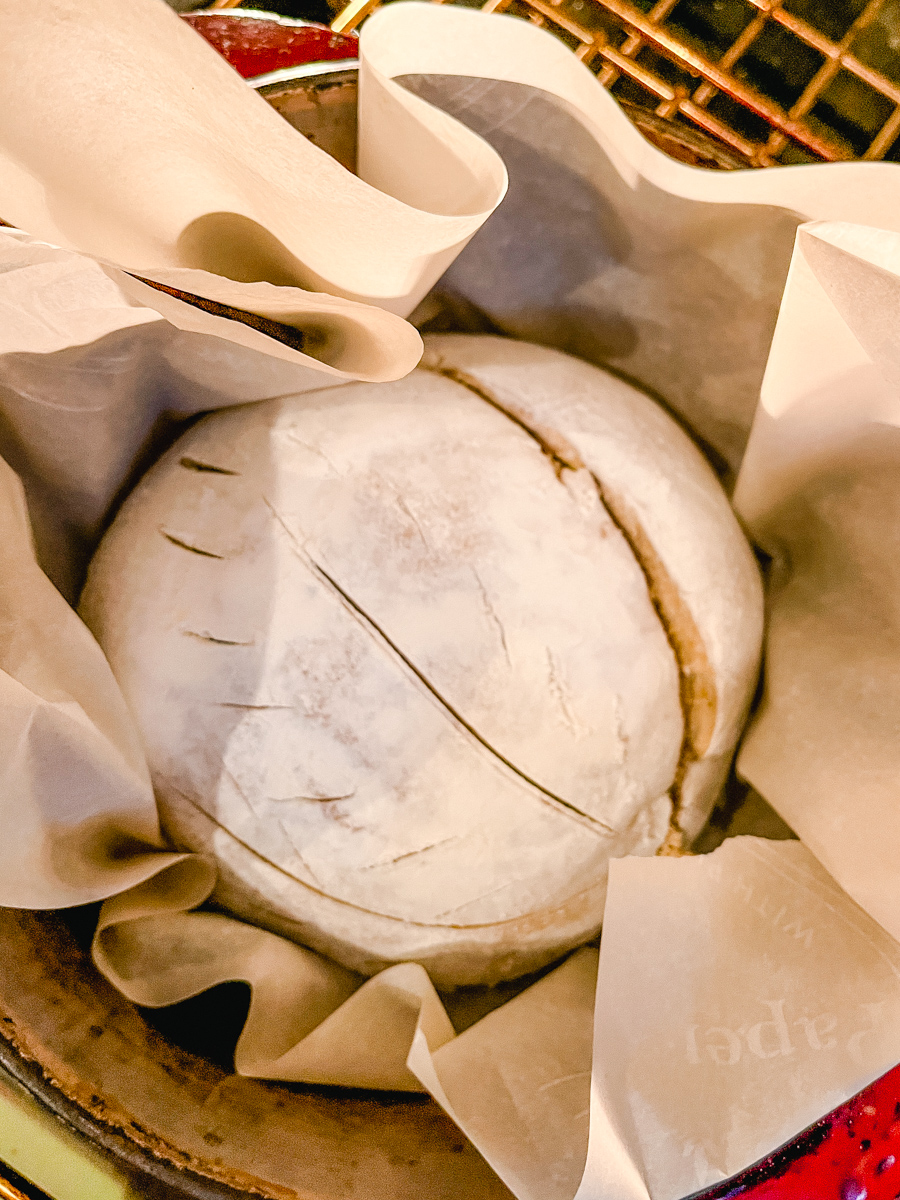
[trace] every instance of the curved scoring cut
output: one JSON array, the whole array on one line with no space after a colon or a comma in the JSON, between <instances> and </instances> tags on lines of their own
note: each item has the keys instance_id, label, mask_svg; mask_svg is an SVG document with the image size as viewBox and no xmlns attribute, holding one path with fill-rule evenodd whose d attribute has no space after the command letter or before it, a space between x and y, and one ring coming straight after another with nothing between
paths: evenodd
<instances>
[{"instance_id":1,"label":"curved scoring cut","mask_svg":"<svg viewBox=\"0 0 900 1200\"><path fill-rule=\"evenodd\" d=\"M702 758L711 741L716 722L717 694L715 675L698 629L676 586L633 511L620 496L606 495L601 480L592 474L601 501L625 537L645 575L649 594L678 663L680 694L684 723L684 736L672 786L674 803L671 820L671 832L677 836L666 843L677 848L682 842L676 837L682 832L679 820L681 786L690 764ZM461 385L507 416L532 436L553 462L557 477L562 478L562 471L587 469L578 451L558 430L544 427L534 420L526 405L519 402L513 410L505 408L501 401L463 371L448 365L440 359L429 358L424 367Z\"/></svg>"},{"instance_id":2,"label":"curved scoring cut","mask_svg":"<svg viewBox=\"0 0 900 1200\"><path fill-rule=\"evenodd\" d=\"M687 761L702 757L712 740L717 714L717 693L715 675L700 634L692 615L635 513L622 496L608 493L599 478L592 473L601 501L626 539L647 580L649 594L674 652L678 664L685 723L685 733L679 768ZM525 404L519 402L511 409L463 371L430 356L422 366L465 387L515 422L529 434L552 460L558 479L565 470L587 469L577 449L556 429L542 427Z\"/></svg>"},{"instance_id":3,"label":"curved scoring cut","mask_svg":"<svg viewBox=\"0 0 900 1200\"><path fill-rule=\"evenodd\" d=\"M664 567L648 571L649 552L605 498L608 479L565 425L509 404L492 389L467 386L429 370L389 385L351 384L213 414L190 429L129 496L91 567L81 611L102 643L142 731L165 828L176 843L213 853L221 869L218 900L243 916L317 947L360 971L414 957L444 984L486 982L535 968L598 930L609 857L656 851L670 826L672 786L686 779L684 745L699 746L697 720L686 739L682 708L685 672L665 623L676 605L647 588L670 570L670 559L647 534ZM619 383L589 366L597 404ZM525 356L534 348L503 342L495 358ZM730 753L717 724L706 739L715 754ZM682 435L663 417L665 437ZM712 800L708 776L697 792Z\"/></svg>"},{"instance_id":4,"label":"curved scoring cut","mask_svg":"<svg viewBox=\"0 0 900 1200\"><path fill-rule=\"evenodd\" d=\"M685 737L674 787L676 802L673 824L689 837L699 832L723 779L753 694L761 649L763 612L762 587L756 562L714 474L694 444L654 401L628 384L562 352L494 337L450 334L429 336L421 366L460 382L529 430L544 445L557 448L562 465L585 465L592 473L605 504L646 575L649 591L678 661L685 722Z\"/></svg>"}]
</instances>

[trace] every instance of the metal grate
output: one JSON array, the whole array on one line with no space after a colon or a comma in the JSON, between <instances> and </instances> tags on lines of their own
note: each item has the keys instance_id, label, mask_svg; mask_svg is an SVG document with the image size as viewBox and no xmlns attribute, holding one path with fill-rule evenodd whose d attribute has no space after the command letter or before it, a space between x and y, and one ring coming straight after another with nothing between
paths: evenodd
<instances>
[{"instance_id":1,"label":"metal grate","mask_svg":"<svg viewBox=\"0 0 900 1200\"><path fill-rule=\"evenodd\" d=\"M559 35L619 99L651 108L661 117L687 122L720 140L750 164L760 166L817 161L900 158L900 0L655 0L462 0L476 7L520 16Z\"/></svg>"}]
</instances>

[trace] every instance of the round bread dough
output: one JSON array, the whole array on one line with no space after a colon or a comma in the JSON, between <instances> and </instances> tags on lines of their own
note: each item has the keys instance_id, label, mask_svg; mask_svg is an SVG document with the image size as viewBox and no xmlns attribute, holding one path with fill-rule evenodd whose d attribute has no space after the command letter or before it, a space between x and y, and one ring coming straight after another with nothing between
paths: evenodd
<instances>
[{"instance_id":1,"label":"round bread dough","mask_svg":"<svg viewBox=\"0 0 900 1200\"><path fill-rule=\"evenodd\" d=\"M755 685L762 632L762 591L755 561L710 466L677 425L650 398L613 375L556 351L492 336L444 335L428 338L422 367L395 384L352 383L218 412L200 421L149 471L124 504L91 565L80 609L111 663L143 736L165 831L174 844L213 855L221 872L216 897L227 909L369 974L404 959L422 962L439 986L496 982L537 968L600 929L609 858L655 851L699 831L721 786Z\"/></svg>"}]
</instances>

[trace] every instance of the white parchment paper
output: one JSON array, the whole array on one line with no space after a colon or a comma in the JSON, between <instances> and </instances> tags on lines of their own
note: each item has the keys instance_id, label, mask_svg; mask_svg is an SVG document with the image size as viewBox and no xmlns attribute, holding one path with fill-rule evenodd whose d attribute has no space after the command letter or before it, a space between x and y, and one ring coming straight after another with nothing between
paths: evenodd
<instances>
[{"instance_id":1,"label":"white parchment paper","mask_svg":"<svg viewBox=\"0 0 900 1200\"><path fill-rule=\"evenodd\" d=\"M502 198L506 182L502 161L480 138L414 97L394 99L390 121L378 121L359 179L287 124L201 37L159 0L52 0L24 11L18 0L1 0L0 22L3 68L0 72L0 218L49 241L152 274L154 268L197 268L244 282L261 280L373 302L407 314ZM410 163L403 173L378 169L382 159ZM367 183L369 165L377 180Z\"/></svg>"},{"instance_id":2,"label":"white parchment paper","mask_svg":"<svg viewBox=\"0 0 900 1200\"><path fill-rule=\"evenodd\" d=\"M731 838L712 854L681 859L624 859L614 863L605 914L595 1017L591 1144L579 1200L622 1196L674 1200L726 1179L770 1152L893 1066L900 1054L900 946L875 921L855 905L800 842Z\"/></svg>"},{"instance_id":3,"label":"white parchment paper","mask_svg":"<svg viewBox=\"0 0 900 1200\"><path fill-rule=\"evenodd\" d=\"M160 282L271 320L300 335L311 354L227 316L214 314L143 283L117 266L50 245L20 231L0 227L0 452L23 480L41 564L68 598L76 596L87 560L123 487L187 416L212 408L320 388L327 379L394 379L406 374L421 357L421 340L411 325L384 310L327 295L266 283L242 284L201 271L182 269L155 272Z\"/></svg>"},{"instance_id":4,"label":"white parchment paper","mask_svg":"<svg viewBox=\"0 0 900 1200\"><path fill-rule=\"evenodd\" d=\"M895 233L832 223L807 226L800 231L759 406L737 490L737 506L759 542L772 556L764 700L741 753L740 770L790 823L843 887L889 931L900 939L900 892L897 881L900 684L900 616L897 566L900 541L900 374L900 239Z\"/></svg>"},{"instance_id":5,"label":"white parchment paper","mask_svg":"<svg viewBox=\"0 0 900 1200\"><path fill-rule=\"evenodd\" d=\"M870 162L830 164L825 175L820 165L753 171L706 171L671 160L648 143L588 69L561 43L524 21L431 4L409 3L383 8L363 29L361 87L368 88L370 53L381 75L392 75L479 133L502 155L511 181L505 202L449 269L440 287L475 304L502 329L516 336L551 344L598 363L610 363L665 399L734 471L738 467L757 400L798 223L811 218L859 222L887 229L899 228L894 164ZM362 111L362 147L369 129Z\"/></svg>"}]
</instances>

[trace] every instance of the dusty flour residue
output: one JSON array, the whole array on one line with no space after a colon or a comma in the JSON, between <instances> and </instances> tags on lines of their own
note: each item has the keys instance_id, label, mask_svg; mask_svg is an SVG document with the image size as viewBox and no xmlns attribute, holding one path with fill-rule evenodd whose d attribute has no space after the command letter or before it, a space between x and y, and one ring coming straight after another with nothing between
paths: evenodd
<instances>
[{"instance_id":1,"label":"dusty flour residue","mask_svg":"<svg viewBox=\"0 0 900 1200\"><path fill-rule=\"evenodd\" d=\"M616 833L611 826L588 813L544 786L522 770L487 739L453 706L435 685L356 601L312 556L308 546L300 544L293 531L274 507L265 500L286 537L291 550L317 580L335 595L353 619L378 646L387 651L395 662L405 668L438 704L443 712L467 737L471 738L490 754L494 760L547 803L551 804L563 815L590 829L600 837Z\"/></svg>"}]
</instances>

